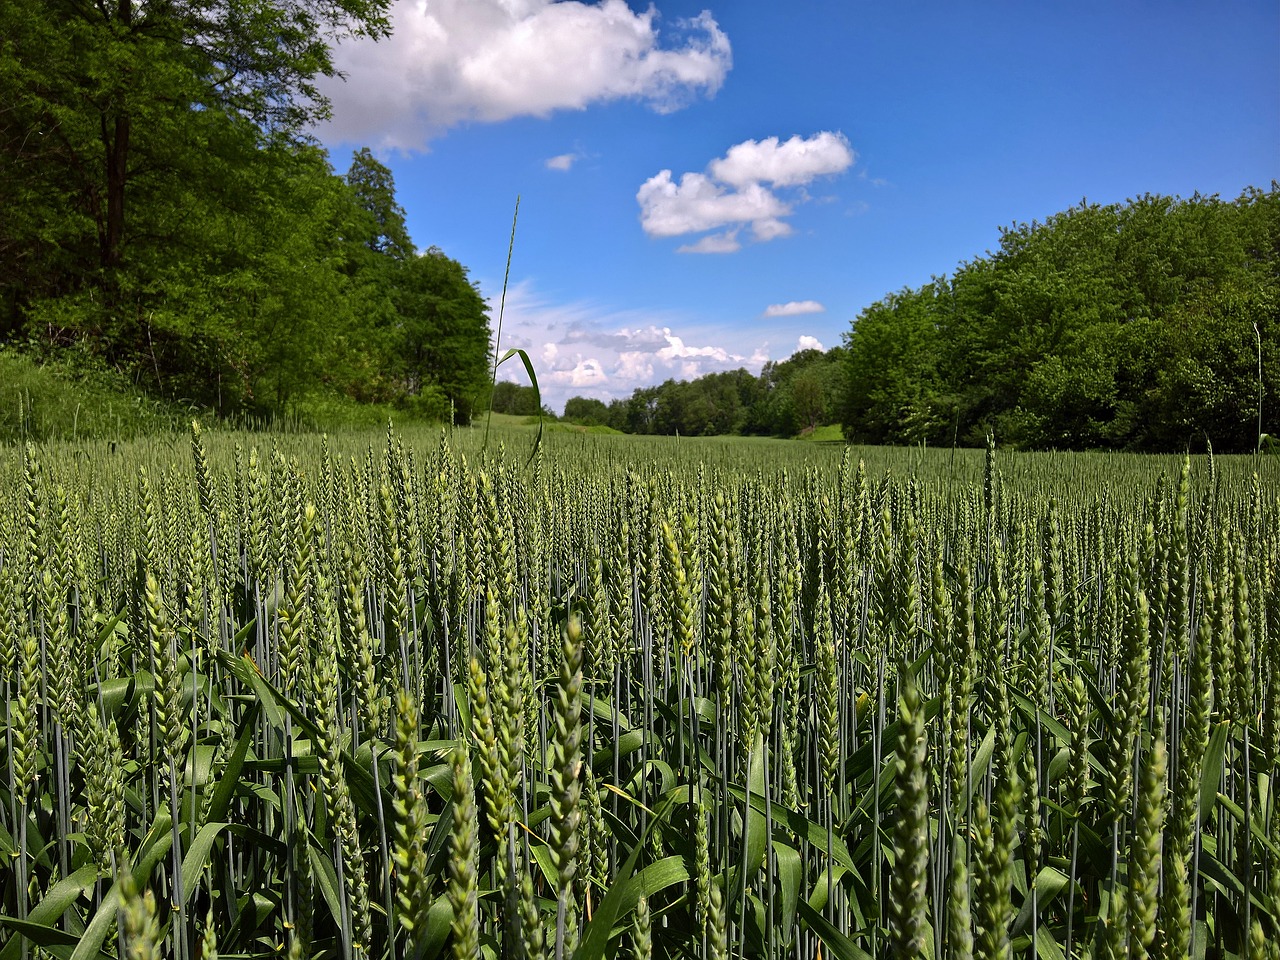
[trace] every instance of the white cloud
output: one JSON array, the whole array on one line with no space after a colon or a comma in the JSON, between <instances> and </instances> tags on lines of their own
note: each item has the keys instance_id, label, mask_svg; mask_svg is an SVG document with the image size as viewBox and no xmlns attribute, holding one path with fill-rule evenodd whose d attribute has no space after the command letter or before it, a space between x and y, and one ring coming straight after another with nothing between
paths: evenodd
<instances>
[{"instance_id":1,"label":"white cloud","mask_svg":"<svg viewBox=\"0 0 1280 960\"><path fill-rule=\"evenodd\" d=\"M712 161L708 170L715 179L735 187L744 187L753 183L767 182L779 187L804 185L821 176L843 172L855 162L856 154L842 133L823 131L809 138L802 138L796 135L781 144L777 136L758 141L747 140L730 148L725 157Z\"/></svg>"},{"instance_id":2,"label":"white cloud","mask_svg":"<svg viewBox=\"0 0 1280 960\"><path fill-rule=\"evenodd\" d=\"M668 328L664 333L668 345L657 351L657 358L668 361L701 357L706 357L723 362L731 360L743 360L741 356L732 355L722 348L710 346L702 347L690 347L685 345L682 338L671 334Z\"/></svg>"},{"instance_id":3,"label":"white cloud","mask_svg":"<svg viewBox=\"0 0 1280 960\"><path fill-rule=\"evenodd\" d=\"M747 140L730 148L725 157L711 161L705 173L686 172L677 181L669 168L644 181L636 194L642 227L650 237L672 237L733 228L677 248L680 253L727 253L739 250L738 229L749 225L756 242L766 242L794 232L784 218L793 214L793 204L774 192L780 188L801 188L819 177L840 173L853 164L856 156L843 134L824 131L807 138L794 136L781 144L776 136L761 141ZM800 189L795 199L801 203L809 197Z\"/></svg>"},{"instance_id":4,"label":"white cloud","mask_svg":"<svg viewBox=\"0 0 1280 960\"><path fill-rule=\"evenodd\" d=\"M709 12L660 26L656 7L636 13L624 0L603 0L597 3L563 0L394 0L391 13L393 36L377 43L363 38L346 41L335 52L335 66L349 79L326 82L321 90L333 100L333 120L319 129L321 138L408 150L419 149L450 126L467 121L496 122L520 116L539 116L618 99L639 99L661 113L676 110L698 95L714 96L732 65L731 44Z\"/></svg>"},{"instance_id":5,"label":"white cloud","mask_svg":"<svg viewBox=\"0 0 1280 960\"><path fill-rule=\"evenodd\" d=\"M638 351L631 351L619 354L614 373L619 382L628 383L642 384L652 379L654 369L649 355Z\"/></svg>"},{"instance_id":6,"label":"white cloud","mask_svg":"<svg viewBox=\"0 0 1280 960\"><path fill-rule=\"evenodd\" d=\"M544 162L547 169L559 171L569 171L574 163L578 158L577 154L571 153L566 153L549 158Z\"/></svg>"},{"instance_id":7,"label":"white cloud","mask_svg":"<svg viewBox=\"0 0 1280 960\"><path fill-rule=\"evenodd\" d=\"M803 335L799 337L795 353L806 350L812 350L825 351L825 347L817 338L807 335Z\"/></svg>"},{"instance_id":8,"label":"white cloud","mask_svg":"<svg viewBox=\"0 0 1280 960\"><path fill-rule=\"evenodd\" d=\"M821 303L814 300L806 300L802 301L789 301L785 303L768 305L762 315L767 318L783 317L825 312L825 307Z\"/></svg>"},{"instance_id":9,"label":"white cloud","mask_svg":"<svg viewBox=\"0 0 1280 960\"><path fill-rule=\"evenodd\" d=\"M701 232L727 225L775 219L791 212L791 208L760 184L751 184L739 191L730 192L705 175L697 173L685 173L678 184L672 180L671 170L663 170L643 184L636 195L641 207L641 224L649 236L668 237Z\"/></svg>"},{"instance_id":10,"label":"white cloud","mask_svg":"<svg viewBox=\"0 0 1280 960\"><path fill-rule=\"evenodd\" d=\"M758 241L763 242L791 234L793 231L790 225L780 220L773 218L754 221L752 225L753 234Z\"/></svg>"},{"instance_id":11,"label":"white cloud","mask_svg":"<svg viewBox=\"0 0 1280 960\"><path fill-rule=\"evenodd\" d=\"M606 383L608 379L600 360L594 357L584 358L580 355L573 357L571 369L554 369L549 373L539 377L539 383L546 393L548 386L592 387Z\"/></svg>"}]
</instances>

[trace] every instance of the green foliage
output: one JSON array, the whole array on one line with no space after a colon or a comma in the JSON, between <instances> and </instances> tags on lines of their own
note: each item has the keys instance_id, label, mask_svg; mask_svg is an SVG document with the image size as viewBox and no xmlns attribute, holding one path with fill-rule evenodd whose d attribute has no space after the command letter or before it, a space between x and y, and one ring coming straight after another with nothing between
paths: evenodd
<instances>
[{"instance_id":1,"label":"green foliage","mask_svg":"<svg viewBox=\"0 0 1280 960\"><path fill-rule=\"evenodd\" d=\"M490 334L485 303L463 266L433 246L424 254L402 262L395 270L393 298L396 328L392 335L392 352L403 393L412 398L433 389L453 402L456 423L467 423L479 408L488 372Z\"/></svg>"},{"instance_id":2,"label":"green foliage","mask_svg":"<svg viewBox=\"0 0 1280 960\"><path fill-rule=\"evenodd\" d=\"M224 415L297 414L309 405L339 396L376 404L401 404L419 414L468 416L481 383L489 335L484 305L461 266L434 250L416 258L389 170L366 149L357 152L344 179L305 132L327 109L316 78L332 74L331 44L344 35L387 33L387 0L283 0L246 6L228 1L98 5L72 0L52 11L47 0L15 0L0 7L0 165L0 342L34 343L48 358L73 350L126 373L150 392L211 408Z\"/></svg>"},{"instance_id":3,"label":"green foliage","mask_svg":"<svg viewBox=\"0 0 1280 960\"><path fill-rule=\"evenodd\" d=\"M519 384L512 381L502 380L495 383L492 388L490 404L492 412L517 416L537 416L540 412L538 402L538 393L532 386Z\"/></svg>"},{"instance_id":4,"label":"green foliage","mask_svg":"<svg viewBox=\"0 0 1280 960\"><path fill-rule=\"evenodd\" d=\"M979 445L990 431L1012 446L1032 448L1114 448L1169 451L1203 446L1207 437L1218 450L1251 450L1258 444L1260 387L1264 419L1280 393L1280 328L1276 321L1280 290L1280 189L1274 183L1270 191L1250 190L1232 203L1198 195L1187 201L1148 195L1119 206L1080 205L1040 223L1020 224L1002 231L999 251L960 266L953 277L896 293L862 311L846 338L845 395L841 420L847 437L867 442ZM1263 383L1259 384L1257 338L1261 338Z\"/></svg>"},{"instance_id":5,"label":"green foliage","mask_svg":"<svg viewBox=\"0 0 1280 960\"><path fill-rule=\"evenodd\" d=\"M146 434L183 430L190 413L179 405L155 400L117 376L96 368L78 370L68 362L40 364L11 350L0 349L0 444L88 439L127 440Z\"/></svg>"},{"instance_id":6,"label":"green foliage","mask_svg":"<svg viewBox=\"0 0 1280 960\"><path fill-rule=\"evenodd\" d=\"M402 261L413 256L415 249L407 231L404 210L395 198L394 178L389 168L376 159L368 147L364 147L356 152L345 179L356 199L357 205L369 216L365 234L360 239L369 252Z\"/></svg>"},{"instance_id":7,"label":"green foliage","mask_svg":"<svg viewBox=\"0 0 1280 960\"><path fill-rule=\"evenodd\" d=\"M575 396L566 401L563 415L564 419L581 425L600 425L607 424L609 416L608 406L602 401L597 399Z\"/></svg>"}]
</instances>

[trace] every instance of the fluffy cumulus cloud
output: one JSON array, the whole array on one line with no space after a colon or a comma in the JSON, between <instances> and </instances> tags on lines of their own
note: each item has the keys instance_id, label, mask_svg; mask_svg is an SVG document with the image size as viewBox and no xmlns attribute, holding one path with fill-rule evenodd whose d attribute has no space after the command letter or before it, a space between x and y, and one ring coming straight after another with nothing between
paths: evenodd
<instances>
[{"instance_id":1,"label":"fluffy cumulus cloud","mask_svg":"<svg viewBox=\"0 0 1280 960\"><path fill-rule=\"evenodd\" d=\"M801 301L789 301L785 303L769 305L763 312L763 316L767 318L785 317L825 312L825 307L821 303L814 300L805 300Z\"/></svg>"},{"instance_id":2,"label":"fluffy cumulus cloud","mask_svg":"<svg viewBox=\"0 0 1280 960\"><path fill-rule=\"evenodd\" d=\"M807 335L801 335L798 340L795 352L807 350L816 350L825 352L825 348L821 342L815 337Z\"/></svg>"},{"instance_id":3,"label":"fluffy cumulus cloud","mask_svg":"<svg viewBox=\"0 0 1280 960\"><path fill-rule=\"evenodd\" d=\"M844 134L824 131L807 138L794 136L784 142L773 136L760 141L747 140L730 148L725 156L712 161L704 172L686 172L676 179L671 170L663 170L643 183L637 193L641 224L648 236L661 238L705 234L701 239L677 248L680 253L732 253L740 249L739 232L748 228L754 242L766 242L792 233L792 227L785 219L793 214L795 204L807 198L802 188L818 178L842 173L855 163L856 155ZM792 196L785 200L778 190L789 190Z\"/></svg>"},{"instance_id":4,"label":"fluffy cumulus cloud","mask_svg":"<svg viewBox=\"0 0 1280 960\"><path fill-rule=\"evenodd\" d=\"M520 116L541 116L617 99L639 99L661 112L676 110L699 95L713 96L733 63L729 40L708 11L688 20L663 21L654 6L636 12L623 0L590 3L565 0L394 0L391 15L395 31L390 38L376 43L366 39L348 40L336 49L335 64L348 80L327 82L322 91L334 101L333 120L318 131L323 139L374 144L384 148L415 150L452 125L467 121L496 122Z\"/></svg>"}]
</instances>

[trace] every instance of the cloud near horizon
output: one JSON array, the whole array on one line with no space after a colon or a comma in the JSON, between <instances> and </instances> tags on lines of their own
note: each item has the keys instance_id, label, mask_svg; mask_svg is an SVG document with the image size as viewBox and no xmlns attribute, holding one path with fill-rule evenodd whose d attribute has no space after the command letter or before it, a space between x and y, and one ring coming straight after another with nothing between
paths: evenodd
<instances>
[{"instance_id":1,"label":"cloud near horizon","mask_svg":"<svg viewBox=\"0 0 1280 960\"><path fill-rule=\"evenodd\" d=\"M561 110L582 110L593 104L621 99L639 99L658 112L675 111L699 96L715 96L732 65L731 43L710 13L662 24L656 6L636 13L624 0L605 0L593 4L563 0L394 0L391 13L395 32L382 42L361 38L344 41L335 49L335 66L348 80L324 80L320 89L333 103L333 119L317 129L323 140L370 144L381 149L418 150L450 127L465 122L497 122L521 116L544 117Z\"/></svg>"},{"instance_id":2,"label":"cloud near horizon","mask_svg":"<svg viewBox=\"0 0 1280 960\"><path fill-rule=\"evenodd\" d=\"M777 137L740 142L709 164L705 173L686 172L676 181L671 170L666 168L643 183L637 193L642 228L649 237L664 238L706 233L697 241L677 247L679 253L733 253L740 249L739 231L749 228L753 241L765 242L792 234L793 228L784 218L791 216L795 205L779 196L777 189L802 188L819 177L839 174L854 164L857 155L842 133L823 131L805 139L797 135L783 142ZM808 199L801 191L797 191L796 202Z\"/></svg>"},{"instance_id":3,"label":"cloud near horizon","mask_svg":"<svg viewBox=\"0 0 1280 960\"><path fill-rule=\"evenodd\" d=\"M770 357L768 340L744 345L739 337L728 347L716 333L668 311L612 310L588 301L557 303L537 292L532 282L525 279L508 289L502 347L521 346L533 357L544 403L558 411L570 396L583 395L607 401L630 396L636 388L657 384L667 379L691 379L710 373L745 367L757 374ZM499 379L526 382L522 365L511 361L499 369ZM802 337L799 350L814 338Z\"/></svg>"}]
</instances>

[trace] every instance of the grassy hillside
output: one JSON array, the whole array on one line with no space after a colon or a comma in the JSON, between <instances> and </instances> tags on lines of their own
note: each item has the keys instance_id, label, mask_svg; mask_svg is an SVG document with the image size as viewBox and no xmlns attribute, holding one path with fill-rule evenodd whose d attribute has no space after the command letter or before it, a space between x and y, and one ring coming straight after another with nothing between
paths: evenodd
<instances>
[{"instance_id":1,"label":"grassy hillside","mask_svg":"<svg viewBox=\"0 0 1280 960\"><path fill-rule=\"evenodd\" d=\"M86 439L124 440L145 434L184 428L190 413L179 405L155 400L122 379L107 373L82 373L62 363L40 364L28 357L9 351L0 351L0 443L12 443Z\"/></svg>"}]
</instances>

